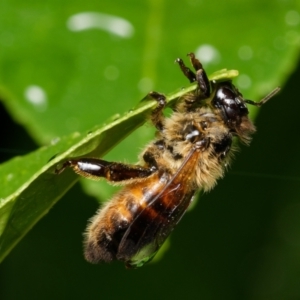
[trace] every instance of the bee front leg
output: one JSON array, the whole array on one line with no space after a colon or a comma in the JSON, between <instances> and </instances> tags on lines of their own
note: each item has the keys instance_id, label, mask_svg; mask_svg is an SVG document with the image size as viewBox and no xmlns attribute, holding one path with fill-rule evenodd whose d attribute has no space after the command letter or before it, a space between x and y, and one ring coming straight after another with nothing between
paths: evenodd
<instances>
[{"instance_id":1,"label":"bee front leg","mask_svg":"<svg viewBox=\"0 0 300 300\"><path fill-rule=\"evenodd\" d=\"M200 98L206 98L210 96L211 91L210 87L210 83L206 73L202 65L199 60L195 57L194 53L189 53L188 55L190 58L192 65L196 72L196 74L188 68L180 58L176 59L176 61L179 65L181 70L186 77L188 78L191 83L197 81L198 86L201 93L200 94Z\"/></svg>"},{"instance_id":2,"label":"bee front leg","mask_svg":"<svg viewBox=\"0 0 300 300\"><path fill-rule=\"evenodd\" d=\"M114 182L119 182L129 180L136 178L144 178L149 176L157 169L153 168L149 168L136 165L129 165L121 163L113 162L109 162L104 160L93 158L80 158L76 159L70 159L65 162L60 168L55 170L56 174L62 173L67 167L71 167L76 173L84 177L95 179L105 178L109 181Z\"/></svg>"},{"instance_id":3,"label":"bee front leg","mask_svg":"<svg viewBox=\"0 0 300 300\"><path fill-rule=\"evenodd\" d=\"M184 75L185 76L186 76L191 83L196 81L197 80L196 75L191 69L186 66L181 58L177 58L175 61L179 66L181 70Z\"/></svg>"},{"instance_id":4,"label":"bee front leg","mask_svg":"<svg viewBox=\"0 0 300 300\"><path fill-rule=\"evenodd\" d=\"M163 124L164 117L163 112L164 107L165 109L166 103L166 98L163 94L156 92L152 91L154 92L150 92L149 94L153 99L157 101L158 105L153 111L151 115L151 120L155 127L160 131L162 131L164 127Z\"/></svg>"},{"instance_id":5,"label":"bee front leg","mask_svg":"<svg viewBox=\"0 0 300 300\"><path fill-rule=\"evenodd\" d=\"M210 83L207 75L200 61L195 57L194 53L189 53L188 55L190 58L191 62L193 66L196 71L196 80L198 84L199 90L200 88L201 93L204 97L202 98L206 98L210 96L211 91L210 87Z\"/></svg>"}]
</instances>

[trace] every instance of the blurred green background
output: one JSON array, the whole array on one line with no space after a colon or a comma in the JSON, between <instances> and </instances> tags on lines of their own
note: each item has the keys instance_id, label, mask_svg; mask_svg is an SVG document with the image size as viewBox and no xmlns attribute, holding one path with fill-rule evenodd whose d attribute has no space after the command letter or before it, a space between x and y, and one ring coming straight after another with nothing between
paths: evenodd
<instances>
[{"instance_id":1,"label":"blurred green background","mask_svg":"<svg viewBox=\"0 0 300 300\"><path fill-rule=\"evenodd\" d=\"M14 249L0 266L0 299L83 299L87 298L134 299L195 299L300 299L300 166L299 85L300 1L227 1L223 3L214 0L207 3L200 0L178 1L111 1L107 2L81 1L29 1L25 2L3 0L0 5L0 67L1 129L1 161L5 161L17 154L26 153L76 131L85 132L115 114L127 111L151 90L168 93L188 84L173 63L176 57L185 58L186 53L194 51L204 64L208 73L224 68L240 70L240 75L235 82L246 98L258 100L278 85L282 87L281 93L260 110L256 122L258 130L250 147L243 147L227 175L211 193L202 196L195 207L185 216L172 235L169 246L161 259L138 270L128 271L120 262L95 266L84 261L82 253L82 234L88 220L98 208L98 201L84 193L79 184L72 188ZM151 139L154 131L147 125L139 129L105 157L118 161L135 162L142 145ZM89 187L86 180L84 185L89 194L95 194L104 201L110 193L106 183L96 183Z\"/></svg>"}]
</instances>

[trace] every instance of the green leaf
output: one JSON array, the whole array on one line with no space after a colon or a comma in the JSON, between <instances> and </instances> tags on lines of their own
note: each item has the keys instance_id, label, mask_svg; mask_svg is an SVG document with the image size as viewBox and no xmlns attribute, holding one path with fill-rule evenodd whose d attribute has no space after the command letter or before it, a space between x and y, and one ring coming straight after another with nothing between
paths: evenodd
<instances>
[{"instance_id":1,"label":"green leaf","mask_svg":"<svg viewBox=\"0 0 300 300\"><path fill-rule=\"evenodd\" d=\"M138 99L152 89L164 92L171 91L183 84L183 79L172 63L178 56L183 57L189 52L195 52L209 73L225 67L238 69L241 75L236 83L247 98L256 98L265 95L276 86L281 85L294 68L299 50L299 23L296 19L300 1L257 1L249 0L238 3L234 1L219 2L211 1L183 1L174 6L166 1L127 1L126 4L115 0L112 4L91 1L89 6L82 6L82 1L74 1L58 5L54 0L49 2L31 1L24 6L22 2L4 1L0 14L0 27L5 29L0 37L0 95L7 108L15 119L24 126L39 143L47 144L54 138L75 132L87 130L115 113L122 112L133 106L132 99Z\"/></svg>"},{"instance_id":2,"label":"green leaf","mask_svg":"<svg viewBox=\"0 0 300 300\"><path fill-rule=\"evenodd\" d=\"M160 0L154 0L146 2L127 1L125 5L117 0L105 3L89 1L82 5L82 1L65 2L59 5L54 1L47 2L31 1L25 5L21 2L4 0L0 12L0 27L4 29L0 37L0 98L14 119L23 126L40 145L47 145L58 137L70 134L75 131L84 132L116 113L124 112L134 105L133 99L138 99L153 89L166 93L185 84L177 66L172 65L174 59L193 51L202 61L208 73L227 67L236 68L241 74L235 82L246 98L257 100L267 94L276 86L282 86L294 69L298 58L300 41L299 32L300 25L298 21L299 1L257 1L249 0L238 3L234 1L221 2L183 1L176 5ZM126 160L133 161L137 155L137 151L151 136L145 128L141 134L136 134L130 142L125 143L111 154L114 160L122 160L126 152ZM255 109L250 108L253 118Z\"/></svg>"},{"instance_id":3,"label":"green leaf","mask_svg":"<svg viewBox=\"0 0 300 300\"><path fill-rule=\"evenodd\" d=\"M121 140L144 122L148 113L155 106L154 102L144 103L136 110L107 125L94 128L90 134L74 134L57 142L58 138L76 131L84 132L117 112L125 111L133 105L133 101L153 89L165 92L183 85L180 72L172 66L172 60L194 50L209 72L226 67L236 67L241 75L235 81L245 97L255 99L266 94L276 86L282 86L294 69L299 55L299 1L245 1L241 4L234 1L218 2L184 1L177 4L153 0L146 2L128 1L125 6L121 1L102 3L75 1L62 3L33 1L28 2L2 1L0 15L0 26L4 29L0 36L0 96L11 115L41 144L54 143L22 158L16 158L4 164L0 170L1 195L0 210L0 254L2 259L9 251L51 207L68 188L73 185L77 178L73 173L67 171L58 176L53 173L58 163L66 157L90 154L102 156ZM132 144L126 147L120 147L114 157L132 159L135 155ZM122 26L128 29L122 34L98 22L119 22L120 18L127 20ZM134 146L144 142L146 134L142 134L134 140ZM89 26L84 30L78 26L84 19ZM222 79L222 74L215 74L215 79ZM173 94L175 100L181 92Z\"/></svg>"}]
</instances>

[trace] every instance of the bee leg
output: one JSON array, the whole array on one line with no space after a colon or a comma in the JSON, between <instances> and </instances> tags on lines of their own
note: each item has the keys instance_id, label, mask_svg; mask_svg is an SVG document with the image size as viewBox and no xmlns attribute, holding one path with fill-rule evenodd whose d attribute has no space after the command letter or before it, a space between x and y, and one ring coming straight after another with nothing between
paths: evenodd
<instances>
[{"instance_id":1,"label":"bee leg","mask_svg":"<svg viewBox=\"0 0 300 300\"><path fill-rule=\"evenodd\" d=\"M150 92L149 94L153 99L157 101L158 105L153 111L151 115L151 120L155 127L160 131L162 131L164 127L163 122L164 119L163 110L165 108L166 104L166 98L163 94L156 92L152 91L154 92Z\"/></svg>"},{"instance_id":2,"label":"bee leg","mask_svg":"<svg viewBox=\"0 0 300 300\"><path fill-rule=\"evenodd\" d=\"M210 96L211 91L210 87L210 83L207 75L200 61L195 57L194 53L189 53L188 55L193 66L196 71L196 80L198 84L198 86L201 92L201 97L203 94L203 98L206 98Z\"/></svg>"},{"instance_id":3,"label":"bee leg","mask_svg":"<svg viewBox=\"0 0 300 300\"><path fill-rule=\"evenodd\" d=\"M159 169L158 168L157 162L152 152L150 151L148 151L143 154L143 158L146 163L153 172Z\"/></svg>"},{"instance_id":4,"label":"bee leg","mask_svg":"<svg viewBox=\"0 0 300 300\"><path fill-rule=\"evenodd\" d=\"M84 177L95 179L104 178L112 182L119 182L128 180L136 178L144 178L150 176L157 168L149 168L136 165L129 165L121 163L113 162L109 162L104 160L93 158L79 158L77 159L69 159L63 164L61 168L55 170L56 174L62 173L67 167L71 167L75 172Z\"/></svg>"},{"instance_id":5,"label":"bee leg","mask_svg":"<svg viewBox=\"0 0 300 300\"><path fill-rule=\"evenodd\" d=\"M191 83L196 81L197 80L196 75L196 74L187 67L184 63L182 59L178 58L174 61L177 63L178 63L180 68L184 75L188 78Z\"/></svg>"},{"instance_id":6,"label":"bee leg","mask_svg":"<svg viewBox=\"0 0 300 300\"><path fill-rule=\"evenodd\" d=\"M191 83L197 81L198 86L201 93L200 92L199 98L201 99L209 97L211 92L210 87L210 83L206 73L202 65L199 60L195 57L194 53L189 53L188 55L190 58L193 67L196 71L196 74L187 67L182 60L182 59L178 58L176 61L179 65L181 70L186 77L188 78Z\"/></svg>"}]
</instances>

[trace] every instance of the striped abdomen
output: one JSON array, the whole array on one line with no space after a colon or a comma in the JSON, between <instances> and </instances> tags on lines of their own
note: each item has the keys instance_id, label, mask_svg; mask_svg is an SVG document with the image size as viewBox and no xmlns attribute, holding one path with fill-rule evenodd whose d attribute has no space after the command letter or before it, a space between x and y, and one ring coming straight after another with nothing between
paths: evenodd
<instances>
[{"instance_id":1,"label":"striped abdomen","mask_svg":"<svg viewBox=\"0 0 300 300\"><path fill-rule=\"evenodd\" d=\"M194 193L193 185L190 182L200 152L197 151L192 153L191 157L185 162L180 171L172 176L164 171L160 176L158 172L141 181L130 184L122 190L107 204L103 207L93 219L87 231L85 254L87 260L94 263L102 261L110 261L114 259L125 261L128 267L132 267L140 265L148 261L153 257L180 219L186 210Z\"/></svg>"}]
</instances>

